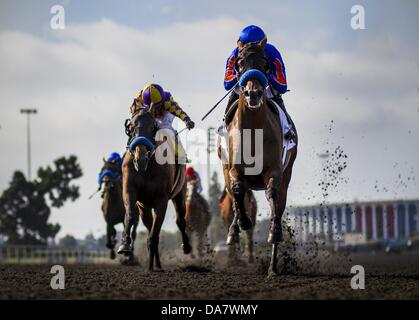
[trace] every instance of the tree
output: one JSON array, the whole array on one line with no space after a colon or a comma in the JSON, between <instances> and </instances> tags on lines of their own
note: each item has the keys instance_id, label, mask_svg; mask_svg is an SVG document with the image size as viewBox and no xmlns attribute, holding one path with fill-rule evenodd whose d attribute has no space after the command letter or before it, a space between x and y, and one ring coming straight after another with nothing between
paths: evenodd
<instances>
[{"instance_id":1,"label":"tree","mask_svg":"<svg viewBox=\"0 0 419 320\"><path fill-rule=\"evenodd\" d=\"M75 201L79 196L79 187L71 184L72 180L76 179L82 176L82 171L75 155L67 158L62 157L54 161L54 167L38 168L37 177L34 181L27 181L22 171L15 171L9 186L3 193L0 198L0 234L5 235L6 243L13 244L46 244L49 238L54 238L60 229L60 225L48 223L51 212L51 207L57 208L62 207L67 200Z\"/></svg>"},{"instance_id":2,"label":"tree","mask_svg":"<svg viewBox=\"0 0 419 320\"><path fill-rule=\"evenodd\" d=\"M99 248L104 248L106 246L107 240L107 236L108 235L105 234L101 235L101 236L97 238L97 244Z\"/></svg>"},{"instance_id":3,"label":"tree","mask_svg":"<svg viewBox=\"0 0 419 320\"><path fill-rule=\"evenodd\" d=\"M78 246L78 242L76 238L74 236L70 235L67 235L62 238L61 238L59 242L60 246L67 248L74 248Z\"/></svg>"}]
</instances>

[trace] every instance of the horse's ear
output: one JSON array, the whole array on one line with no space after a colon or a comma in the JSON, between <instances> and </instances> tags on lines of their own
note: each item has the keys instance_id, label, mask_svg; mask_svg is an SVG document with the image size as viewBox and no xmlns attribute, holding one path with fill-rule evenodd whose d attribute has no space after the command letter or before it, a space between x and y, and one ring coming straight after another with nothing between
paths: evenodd
<instances>
[{"instance_id":1,"label":"horse's ear","mask_svg":"<svg viewBox=\"0 0 419 320\"><path fill-rule=\"evenodd\" d=\"M107 162L104 156L103 158L103 162L106 163Z\"/></svg>"},{"instance_id":2,"label":"horse's ear","mask_svg":"<svg viewBox=\"0 0 419 320\"><path fill-rule=\"evenodd\" d=\"M262 48L264 48L267 42L267 38L266 37L260 41L259 44Z\"/></svg>"}]
</instances>

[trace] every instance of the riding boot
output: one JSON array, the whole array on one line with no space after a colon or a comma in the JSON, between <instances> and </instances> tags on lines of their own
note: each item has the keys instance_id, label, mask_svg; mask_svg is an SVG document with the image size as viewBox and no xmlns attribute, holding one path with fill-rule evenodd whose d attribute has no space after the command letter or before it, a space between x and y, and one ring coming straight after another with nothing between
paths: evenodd
<instances>
[{"instance_id":1,"label":"riding boot","mask_svg":"<svg viewBox=\"0 0 419 320\"><path fill-rule=\"evenodd\" d=\"M227 114L231 106L239 97L239 95L233 90L229 97L227 105L225 111L224 117L224 121L225 121L225 117Z\"/></svg>"},{"instance_id":2,"label":"riding boot","mask_svg":"<svg viewBox=\"0 0 419 320\"><path fill-rule=\"evenodd\" d=\"M286 134L285 139L287 140L291 140L296 137L296 134L294 129L295 127L293 122L289 114L286 109L281 95L278 95L272 98L280 107L285 114L287 118L287 120L290 125L290 129Z\"/></svg>"}]
</instances>

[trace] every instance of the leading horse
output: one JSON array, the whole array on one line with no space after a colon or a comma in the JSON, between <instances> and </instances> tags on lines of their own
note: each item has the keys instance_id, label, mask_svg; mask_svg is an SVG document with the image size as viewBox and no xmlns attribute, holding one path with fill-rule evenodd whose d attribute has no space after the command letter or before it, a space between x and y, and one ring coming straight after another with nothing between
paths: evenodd
<instances>
[{"instance_id":1,"label":"leading horse","mask_svg":"<svg viewBox=\"0 0 419 320\"><path fill-rule=\"evenodd\" d=\"M278 274L277 263L278 244L283 241L282 226L282 216L286 206L287 192L291 178L293 165L297 155L297 145L296 145L288 151L284 149L283 134L277 106L267 98L267 92L266 88L268 84L269 63L265 53L263 43L249 43L240 48L236 65L237 75L240 87L239 101L226 114L226 128L228 140L228 153L226 161L223 161L223 172L227 189L233 200L234 217L229 229L227 240L227 244L239 243L239 229L248 230L252 227L252 223L245 211L244 198L248 189L259 190L264 190L271 209L270 217L271 221L268 238L268 243L272 243L272 250L269 268L269 275ZM253 170L244 158L249 157L249 153L255 154ZM297 144L297 138L296 133L294 139ZM251 152L246 152L249 148Z\"/></svg>"},{"instance_id":2,"label":"leading horse","mask_svg":"<svg viewBox=\"0 0 419 320\"><path fill-rule=\"evenodd\" d=\"M172 136L163 134L156 136L158 129L152 106L148 109L141 109L132 117L130 128L133 138L130 144L130 150L124 158L122 167L123 177L123 195L125 207L125 226L123 234L123 241L118 251L119 254L130 254L132 250L131 228L138 220L138 212L149 233L147 244L149 255L149 271L154 270L154 261L157 268L161 270L161 265L159 253L159 236L166 213L169 200L173 202L176 212L176 222L182 236L184 254L189 254L192 250L186 233L185 210L186 183L185 164L176 164L176 161L164 161L161 150L166 150L166 143L173 142Z\"/></svg>"}]
</instances>

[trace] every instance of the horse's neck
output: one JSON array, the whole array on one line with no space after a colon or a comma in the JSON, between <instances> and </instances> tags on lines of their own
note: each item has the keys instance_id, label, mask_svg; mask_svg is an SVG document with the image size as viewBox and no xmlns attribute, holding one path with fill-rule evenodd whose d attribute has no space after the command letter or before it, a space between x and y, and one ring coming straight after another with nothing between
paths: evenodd
<instances>
[{"instance_id":1,"label":"horse's neck","mask_svg":"<svg viewBox=\"0 0 419 320\"><path fill-rule=\"evenodd\" d=\"M266 112L267 108L266 104L266 100L264 101L263 106L255 110L251 110L245 107L245 102L243 94L240 94L238 106L238 127L240 128L257 129L261 129L265 128L267 115Z\"/></svg>"},{"instance_id":2,"label":"horse's neck","mask_svg":"<svg viewBox=\"0 0 419 320\"><path fill-rule=\"evenodd\" d=\"M119 181L115 181L115 185L111 188L109 189L105 192L104 199L108 199L111 201L120 197L121 192L121 185Z\"/></svg>"}]
</instances>

